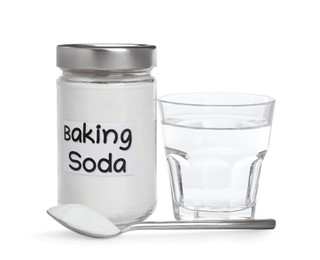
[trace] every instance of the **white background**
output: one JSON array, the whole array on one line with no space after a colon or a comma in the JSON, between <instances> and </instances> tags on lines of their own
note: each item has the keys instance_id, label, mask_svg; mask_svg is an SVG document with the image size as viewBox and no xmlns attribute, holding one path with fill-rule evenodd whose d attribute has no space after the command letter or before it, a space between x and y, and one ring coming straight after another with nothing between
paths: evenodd
<instances>
[{"instance_id":1,"label":"white background","mask_svg":"<svg viewBox=\"0 0 320 260\"><path fill-rule=\"evenodd\" d=\"M320 1L271 0L267 1L186 1L173 0L169 1L95 1L39 1L29 0L25 1L2 1L0 5L0 54L1 118L0 241L0 259L111 259L119 257L125 259L201 259L275 259L295 257L299 259L319 259L319 197L320 174L319 103L320 39ZM174 231L131 232L112 240L99 240L87 238L70 232L49 218L45 212L47 208L56 204L57 193L56 146L56 93L55 80L60 72L55 66L55 48L58 43L125 42L156 44L158 48L158 67L153 74L158 78L158 95L179 92L206 91L239 92L265 94L277 99L269 152L264 161L258 197L257 218L273 217L277 220L277 228L272 231ZM150 220L172 219L169 180L162 145L161 129L159 127L158 146L158 206Z\"/></svg>"}]
</instances>

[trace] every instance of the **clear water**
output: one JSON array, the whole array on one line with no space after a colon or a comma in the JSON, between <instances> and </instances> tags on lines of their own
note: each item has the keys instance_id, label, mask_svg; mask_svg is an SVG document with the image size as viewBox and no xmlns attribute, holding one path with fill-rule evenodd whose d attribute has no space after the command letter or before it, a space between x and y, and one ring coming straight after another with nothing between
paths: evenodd
<instances>
[{"instance_id":1,"label":"clear water","mask_svg":"<svg viewBox=\"0 0 320 260\"><path fill-rule=\"evenodd\" d=\"M163 124L166 153L170 169L173 201L174 206L191 210L227 212L240 210L253 207L255 203L261 165L267 150L269 140L270 128L264 119L233 115L187 115L168 119Z\"/></svg>"}]
</instances>

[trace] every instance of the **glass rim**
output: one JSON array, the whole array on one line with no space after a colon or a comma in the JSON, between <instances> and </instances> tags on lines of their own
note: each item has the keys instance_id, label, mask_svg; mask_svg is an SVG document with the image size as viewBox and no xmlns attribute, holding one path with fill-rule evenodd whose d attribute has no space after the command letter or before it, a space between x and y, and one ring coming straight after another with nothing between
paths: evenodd
<instances>
[{"instance_id":1,"label":"glass rim","mask_svg":"<svg viewBox=\"0 0 320 260\"><path fill-rule=\"evenodd\" d=\"M194 106L209 107L243 107L254 106L269 105L274 104L276 100L270 96L257 94L242 93L230 92L190 92L188 93L178 93L165 95L158 98L156 99L160 103L164 103L176 105ZM207 97L211 95L215 95L217 96L219 95L228 97L234 96L238 96L256 98L261 100L264 99L267 101L247 102L243 103L239 102L238 104L236 103L231 103L225 102L225 104L205 103L197 102L177 101L173 99L174 100L168 100L169 96L171 98L177 97L188 96L192 96L192 95L196 96L197 95L205 97Z\"/></svg>"}]
</instances>

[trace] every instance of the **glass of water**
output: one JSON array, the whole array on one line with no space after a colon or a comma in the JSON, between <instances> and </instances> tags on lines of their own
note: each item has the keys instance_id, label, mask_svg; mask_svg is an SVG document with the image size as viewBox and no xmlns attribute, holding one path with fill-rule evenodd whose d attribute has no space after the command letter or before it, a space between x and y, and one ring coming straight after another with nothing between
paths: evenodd
<instances>
[{"instance_id":1,"label":"glass of water","mask_svg":"<svg viewBox=\"0 0 320 260\"><path fill-rule=\"evenodd\" d=\"M192 93L163 96L159 100L164 137L165 149L170 172L170 177L174 215L177 220L251 219L254 217L260 172L263 160L267 152L275 103L273 98L266 96L247 94L219 93Z\"/></svg>"}]
</instances>

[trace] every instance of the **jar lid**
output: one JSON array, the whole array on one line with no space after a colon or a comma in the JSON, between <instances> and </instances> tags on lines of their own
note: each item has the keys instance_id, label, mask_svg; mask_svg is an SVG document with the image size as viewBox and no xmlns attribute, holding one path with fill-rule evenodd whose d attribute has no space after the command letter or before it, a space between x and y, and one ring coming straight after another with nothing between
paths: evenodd
<instances>
[{"instance_id":1,"label":"jar lid","mask_svg":"<svg viewBox=\"0 0 320 260\"><path fill-rule=\"evenodd\" d=\"M156 46L143 44L66 44L57 46L57 66L64 70L137 70L149 69L156 66Z\"/></svg>"}]
</instances>

